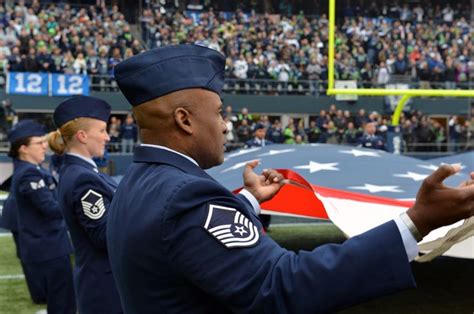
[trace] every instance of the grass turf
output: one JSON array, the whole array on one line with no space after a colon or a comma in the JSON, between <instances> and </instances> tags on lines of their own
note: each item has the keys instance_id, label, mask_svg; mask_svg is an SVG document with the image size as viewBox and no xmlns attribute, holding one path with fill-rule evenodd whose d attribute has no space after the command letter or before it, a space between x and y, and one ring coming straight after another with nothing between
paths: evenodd
<instances>
[{"instance_id":1,"label":"grass turf","mask_svg":"<svg viewBox=\"0 0 474 314\"><path fill-rule=\"evenodd\" d=\"M424 264L411 263L418 286L417 289L405 291L356 306L339 313L346 314L379 313L390 314L408 313L419 314L431 313L438 314L474 314L474 261L470 260L446 258L439 258L432 262ZM285 248L296 251L301 249L310 250L317 246L327 243L340 243L345 240L339 229L332 224L326 224L279 226L272 226L269 235ZM0 279L0 314L33 313L46 307L33 304L29 297L24 279ZM15 255L13 240L11 237L0 237L0 276L21 274L21 267Z\"/></svg>"},{"instance_id":2,"label":"grass turf","mask_svg":"<svg viewBox=\"0 0 474 314\"><path fill-rule=\"evenodd\" d=\"M0 314L31 314L47 307L44 305L37 305L32 302L27 289L26 283L24 279L0 279ZM15 248L13 238L9 236L5 237L0 237L0 276L11 275L21 275L23 274L20 263L16 256Z\"/></svg>"}]
</instances>

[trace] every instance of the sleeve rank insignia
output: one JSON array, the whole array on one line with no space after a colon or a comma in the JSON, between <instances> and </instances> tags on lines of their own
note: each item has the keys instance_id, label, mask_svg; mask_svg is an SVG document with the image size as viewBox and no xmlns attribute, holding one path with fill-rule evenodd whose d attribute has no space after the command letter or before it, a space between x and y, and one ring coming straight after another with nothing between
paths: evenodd
<instances>
[{"instance_id":1,"label":"sleeve rank insignia","mask_svg":"<svg viewBox=\"0 0 474 314\"><path fill-rule=\"evenodd\" d=\"M105 212L105 208L104 201L102 195L90 189L81 199L81 202L83 209L84 214L88 217L92 219L96 220L101 218Z\"/></svg>"},{"instance_id":2,"label":"sleeve rank insignia","mask_svg":"<svg viewBox=\"0 0 474 314\"><path fill-rule=\"evenodd\" d=\"M37 182L30 182L30 186L33 190L37 190L42 188L46 186L45 183L46 182L42 179L41 179Z\"/></svg>"},{"instance_id":3,"label":"sleeve rank insignia","mask_svg":"<svg viewBox=\"0 0 474 314\"><path fill-rule=\"evenodd\" d=\"M236 209L213 204L209 204L208 209L208 213L204 227L215 239L228 248L247 247L253 247L258 241L260 236L256 227L249 219Z\"/></svg>"}]
</instances>

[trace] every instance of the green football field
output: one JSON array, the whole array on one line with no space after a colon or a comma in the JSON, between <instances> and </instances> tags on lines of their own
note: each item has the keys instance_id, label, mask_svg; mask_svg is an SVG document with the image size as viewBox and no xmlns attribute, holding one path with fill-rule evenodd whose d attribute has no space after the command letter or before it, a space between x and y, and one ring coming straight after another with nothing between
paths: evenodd
<instances>
[{"instance_id":1,"label":"green football field","mask_svg":"<svg viewBox=\"0 0 474 314\"><path fill-rule=\"evenodd\" d=\"M439 258L432 262L425 264L413 263L412 267L418 284L418 288L378 299L341 312L345 314L380 313L388 314L413 313L419 313L474 314L474 260L469 260L446 258ZM10 236L1 236L0 241L0 313L11 314L32 314L46 307L32 304L29 298L24 279L17 275L22 274L20 265L15 255L13 240ZM302 249L308 250L325 243L339 243L345 240L340 231L332 224L303 224L305 225L273 226L269 235L284 247L296 251Z\"/></svg>"}]
</instances>

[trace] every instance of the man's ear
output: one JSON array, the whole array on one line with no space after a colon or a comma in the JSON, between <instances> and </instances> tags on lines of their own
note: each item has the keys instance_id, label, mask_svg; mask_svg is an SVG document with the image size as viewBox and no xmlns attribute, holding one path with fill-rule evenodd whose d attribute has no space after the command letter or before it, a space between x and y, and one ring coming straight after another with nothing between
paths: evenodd
<instances>
[{"instance_id":1,"label":"man's ear","mask_svg":"<svg viewBox=\"0 0 474 314\"><path fill-rule=\"evenodd\" d=\"M186 109L182 107L179 107L175 109L174 114L174 118L178 128L187 133L191 135L193 132L191 118L191 112Z\"/></svg>"}]
</instances>

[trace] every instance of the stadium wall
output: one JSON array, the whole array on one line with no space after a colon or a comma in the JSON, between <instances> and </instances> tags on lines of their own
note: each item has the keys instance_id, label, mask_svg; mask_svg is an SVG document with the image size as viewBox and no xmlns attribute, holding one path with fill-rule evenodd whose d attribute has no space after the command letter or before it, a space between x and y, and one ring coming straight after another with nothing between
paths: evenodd
<instances>
[{"instance_id":1,"label":"stadium wall","mask_svg":"<svg viewBox=\"0 0 474 314\"><path fill-rule=\"evenodd\" d=\"M240 111L241 108L246 107L253 113L298 114L305 114L314 115L319 114L320 110L329 108L330 104L337 104L338 109L347 110L355 112L362 108L369 112L374 111L385 113L385 97L359 97L358 101L352 102L336 101L334 97L322 96L317 97L313 96L296 96L282 95L276 96L224 94L223 97L224 106L231 105L235 111ZM468 115L471 103L471 98L413 98L410 107L413 109L418 109L427 114L455 115ZM65 98L61 97L37 96L13 95L7 95L3 89L0 93L0 99L10 98L15 109L19 112L53 112L55 107ZM130 111L130 107L127 101L120 92L91 92L91 96L99 97L107 101L112 105L112 109L114 113L125 113Z\"/></svg>"}]
</instances>

